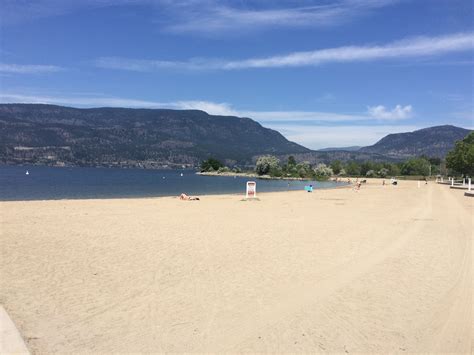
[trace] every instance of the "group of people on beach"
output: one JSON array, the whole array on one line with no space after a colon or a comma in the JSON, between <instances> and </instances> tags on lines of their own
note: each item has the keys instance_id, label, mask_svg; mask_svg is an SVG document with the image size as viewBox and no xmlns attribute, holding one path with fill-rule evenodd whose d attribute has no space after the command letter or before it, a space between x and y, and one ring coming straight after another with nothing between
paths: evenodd
<instances>
[{"instance_id":1,"label":"group of people on beach","mask_svg":"<svg viewBox=\"0 0 474 355\"><path fill-rule=\"evenodd\" d=\"M189 201L193 201L200 200L200 197L190 196L184 193L181 193L179 197L180 200ZM355 180L354 189L355 191L359 191L361 189L362 183L367 183L366 179L359 180L358 176ZM305 188L308 192L312 192L313 190L313 186L309 184L309 187L305 187ZM393 185L397 185L397 180L393 178L391 180L391 184ZM332 181L338 182L343 180L337 177ZM349 178L347 178L347 182L348 184L352 184L352 180ZM384 178L382 181L382 185L385 186L386 182ZM426 178L425 179L425 184L429 184ZM290 186L290 182L288 182L288 189Z\"/></svg>"}]
</instances>

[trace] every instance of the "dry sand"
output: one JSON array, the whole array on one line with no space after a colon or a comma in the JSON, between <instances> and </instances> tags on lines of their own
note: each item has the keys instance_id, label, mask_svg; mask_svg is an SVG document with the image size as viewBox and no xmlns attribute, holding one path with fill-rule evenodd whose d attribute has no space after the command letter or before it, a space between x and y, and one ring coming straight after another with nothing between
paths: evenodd
<instances>
[{"instance_id":1,"label":"dry sand","mask_svg":"<svg viewBox=\"0 0 474 355\"><path fill-rule=\"evenodd\" d=\"M380 181L371 180L359 193L351 189L261 194L260 201L244 202L236 195L203 196L200 201L180 201L174 198L16 202L0 202L1 221L0 301L16 324L32 352L305 352L446 352L469 353L472 349L472 277L473 199L442 185L417 186L416 182L400 182L400 186L382 186Z\"/></svg>"}]
</instances>

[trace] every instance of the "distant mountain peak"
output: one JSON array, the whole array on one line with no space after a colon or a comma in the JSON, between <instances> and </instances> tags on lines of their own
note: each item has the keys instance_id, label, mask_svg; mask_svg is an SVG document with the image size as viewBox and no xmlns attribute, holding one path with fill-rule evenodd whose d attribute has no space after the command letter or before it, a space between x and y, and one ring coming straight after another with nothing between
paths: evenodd
<instances>
[{"instance_id":1,"label":"distant mountain peak","mask_svg":"<svg viewBox=\"0 0 474 355\"><path fill-rule=\"evenodd\" d=\"M444 158L448 152L454 147L455 142L462 139L469 134L471 130L451 125L439 125L441 126L428 127L411 132L390 134L381 139L372 146L364 147L359 150L362 152L380 154L395 158L406 158L416 156L423 156Z\"/></svg>"}]
</instances>

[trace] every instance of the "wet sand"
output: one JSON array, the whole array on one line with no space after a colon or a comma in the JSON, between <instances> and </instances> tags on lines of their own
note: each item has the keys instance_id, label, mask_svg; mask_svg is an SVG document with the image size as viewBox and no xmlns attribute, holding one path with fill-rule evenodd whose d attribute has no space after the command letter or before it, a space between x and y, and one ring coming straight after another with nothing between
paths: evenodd
<instances>
[{"instance_id":1,"label":"wet sand","mask_svg":"<svg viewBox=\"0 0 474 355\"><path fill-rule=\"evenodd\" d=\"M40 201L32 202L0 202L0 300L33 353L70 352L275 352L433 352L470 353L472 349L472 275L473 199L463 196L463 191L432 183L418 187L416 182L401 181L399 186L381 186L381 181L371 180L358 192L348 189L260 194L260 201L245 202L237 195L201 196L201 201L181 201L175 198Z\"/></svg>"}]
</instances>

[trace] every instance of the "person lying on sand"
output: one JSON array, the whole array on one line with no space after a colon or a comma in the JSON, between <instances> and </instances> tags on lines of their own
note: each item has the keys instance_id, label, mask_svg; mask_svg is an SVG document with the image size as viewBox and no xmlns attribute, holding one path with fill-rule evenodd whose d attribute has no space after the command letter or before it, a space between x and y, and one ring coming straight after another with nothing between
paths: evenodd
<instances>
[{"instance_id":1,"label":"person lying on sand","mask_svg":"<svg viewBox=\"0 0 474 355\"><path fill-rule=\"evenodd\" d=\"M189 196L184 193L183 193L179 196L180 200L200 200L199 197L193 197Z\"/></svg>"}]
</instances>

